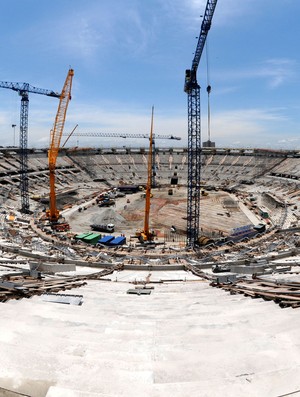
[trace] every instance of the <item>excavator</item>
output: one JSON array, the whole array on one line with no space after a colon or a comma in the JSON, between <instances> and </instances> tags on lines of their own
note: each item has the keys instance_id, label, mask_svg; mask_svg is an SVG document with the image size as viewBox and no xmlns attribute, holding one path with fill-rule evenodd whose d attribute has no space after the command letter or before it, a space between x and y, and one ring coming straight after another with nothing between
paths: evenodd
<instances>
[{"instance_id":1,"label":"excavator","mask_svg":"<svg viewBox=\"0 0 300 397\"><path fill-rule=\"evenodd\" d=\"M154 107L152 107L151 127L149 140L150 142L149 147L147 177L147 182L145 194L145 207L144 226L143 230L136 232L136 236L141 243L149 242L153 241L155 236L156 236L155 232L150 230L149 226L150 208L150 199L152 196L151 190L152 180L152 164L153 130L153 121Z\"/></svg>"},{"instance_id":2,"label":"excavator","mask_svg":"<svg viewBox=\"0 0 300 397\"><path fill-rule=\"evenodd\" d=\"M59 222L60 214L56 204L55 177L55 173L56 163L58 155L65 122L68 105L71 99L71 95L72 81L74 74L74 69L69 69L62 91L60 96L60 100L54 124L52 131L51 129L50 138L51 142L50 147L48 151L48 158L50 182L49 210L46 211L46 216L52 225L52 229L59 231L66 231L70 229L69 224L64 222Z\"/></svg>"}]
</instances>

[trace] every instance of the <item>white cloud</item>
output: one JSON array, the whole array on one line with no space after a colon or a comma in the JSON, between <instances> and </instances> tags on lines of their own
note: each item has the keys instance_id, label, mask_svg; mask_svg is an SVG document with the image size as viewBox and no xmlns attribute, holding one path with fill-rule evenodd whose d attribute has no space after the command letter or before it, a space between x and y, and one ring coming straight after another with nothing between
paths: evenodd
<instances>
[{"instance_id":1,"label":"white cloud","mask_svg":"<svg viewBox=\"0 0 300 397\"><path fill-rule=\"evenodd\" d=\"M289 121L285 114L285 109L278 108L264 109L253 109L240 109L232 111L214 112L211 122L211 140L216 142L217 146L232 147L268 147L270 140L274 147L283 147L292 146L300 140L294 135L285 134L283 139L281 132L284 126L288 125ZM79 125L75 132L99 132L134 133L150 134L151 109L137 106L128 106L122 103L104 102L98 102L92 105L75 102L71 102L68 110L64 133L69 134L77 123ZM38 108L36 104L32 108L30 113L28 147L49 147L50 133L55 117L57 104L49 101ZM182 141L172 141L158 140L157 146L166 146L187 147L187 116L183 110L178 111L174 108L172 114L167 114L159 110L154 110L154 133L161 135L173 135L181 137ZM68 144L73 147L79 141L80 145L104 147L111 145L125 145L141 147L147 146L147 142L141 139L133 141L128 139L114 141L106 138L94 138L72 137ZM10 125L9 117L6 113L0 112L0 123L1 145L11 145L13 140L13 132ZM202 113L202 141L207 140L207 115ZM48 111L50 102L52 111Z\"/></svg>"},{"instance_id":2,"label":"white cloud","mask_svg":"<svg viewBox=\"0 0 300 397\"><path fill-rule=\"evenodd\" d=\"M221 146L238 146L254 147L265 146L268 138L273 135L275 144L276 135L280 133L279 129L282 124L286 123L287 119L283 112L283 109L240 109L238 110L215 113L211 125L211 140L216 142ZM205 121L203 121L202 136L202 141L207 139ZM205 115L203 115L203 120L205 120Z\"/></svg>"},{"instance_id":3,"label":"white cloud","mask_svg":"<svg viewBox=\"0 0 300 397\"><path fill-rule=\"evenodd\" d=\"M69 133L78 122L77 132L104 132L137 133L150 133L150 109L126 107L126 105L119 103L102 103L98 102L92 106L81 104L70 104L65 128L65 132ZM284 109L240 109L232 111L215 112L211 120L211 134L213 139L221 140L226 146L236 141L241 141L241 146L255 141L255 146L259 146L259 142L263 142L264 136L270 135L270 129L275 125L281 125L287 121L284 113ZM187 145L187 117L184 113L177 116L172 115L166 115L159 112L154 112L154 132L157 134L171 134L182 137L181 145ZM46 117L48 110L44 111L37 111L32 114L35 123L31 127L31 137L34 137L35 132L41 136L43 141L48 140L49 132L53 122L51 117ZM206 115L202 113L202 140L206 140ZM42 134L42 128L43 120L48 120L47 126ZM272 132L276 135L276 129ZM91 140L91 142L95 142L95 139ZM117 113L114 109L118 109Z\"/></svg>"},{"instance_id":4,"label":"white cloud","mask_svg":"<svg viewBox=\"0 0 300 397\"><path fill-rule=\"evenodd\" d=\"M289 59L282 58L280 59L270 59L265 61L262 65L260 70L257 70L257 75L261 77L266 77L268 80L270 88L276 88L284 84L293 78L295 74L294 68L296 65L296 61Z\"/></svg>"},{"instance_id":5,"label":"white cloud","mask_svg":"<svg viewBox=\"0 0 300 397\"><path fill-rule=\"evenodd\" d=\"M264 79L266 83L269 88L273 89L277 88L282 85L293 80L296 74L295 70L297 63L293 59L281 58L272 58L274 59L269 59L256 64L250 65L252 66L247 68L236 70L238 69L224 70L223 68L222 72L214 72L214 77L220 80L228 82L235 82L243 80Z\"/></svg>"},{"instance_id":6,"label":"white cloud","mask_svg":"<svg viewBox=\"0 0 300 397\"><path fill-rule=\"evenodd\" d=\"M289 137L291 138L283 139L278 140L279 145L281 143L287 144L296 142L300 142L300 137Z\"/></svg>"},{"instance_id":7,"label":"white cloud","mask_svg":"<svg viewBox=\"0 0 300 397\"><path fill-rule=\"evenodd\" d=\"M51 31L50 27L51 21L47 27L42 28L43 35L48 35L45 41L51 41L53 49L57 46L63 49L65 53L75 59L79 59L86 64L90 62L99 62L99 56L104 66L111 59L106 56L111 52L114 51L114 58L117 63L118 54L123 57L128 55L132 57L136 54L144 53L149 41L154 36L156 19L149 14L142 15L143 9L143 5L139 5L129 1L125 2L115 1L108 6L100 2L96 2L84 9L78 9L74 11L69 15L64 15L56 21L56 27L55 31Z\"/></svg>"}]
</instances>

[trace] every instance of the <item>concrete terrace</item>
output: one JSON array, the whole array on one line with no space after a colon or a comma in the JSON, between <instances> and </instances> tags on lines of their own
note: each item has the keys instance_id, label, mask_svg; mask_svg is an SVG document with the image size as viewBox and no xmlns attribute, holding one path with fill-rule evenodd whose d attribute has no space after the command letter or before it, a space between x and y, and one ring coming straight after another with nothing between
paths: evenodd
<instances>
[{"instance_id":1,"label":"concrete terrace","mask_svg":"<svg viewBox=\"0 0 300 397\"><path fill-rule=\"evenodd\" d=\"M186 282L155 283L150 295L140 296L127 294L127 290L133 286L127 283L138 275L124 271L119 282L90 281L85 287L72 291L73 294L83 294L83 306L57 304L43 301L39 296L0 305L1 342L0 351L1 357L0 386L32 396L85 396L128 396L139 395L147 397L163 396L167 397L197 396L209 397L230 396L268 397L286 395L300 390L300 346L298 339L299 317L293 309L282 310L276 305L258 299L254 300L238 295L233 296L219 289L211 288L206 281L196 280L193 276L171 273L153 274L153 280L186 277Z\"/></svg>"}]
</instances>

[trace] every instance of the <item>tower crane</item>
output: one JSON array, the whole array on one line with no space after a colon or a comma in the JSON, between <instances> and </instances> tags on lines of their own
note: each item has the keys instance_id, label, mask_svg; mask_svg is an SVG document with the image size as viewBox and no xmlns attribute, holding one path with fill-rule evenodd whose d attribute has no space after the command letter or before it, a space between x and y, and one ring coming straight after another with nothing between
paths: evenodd
<instances>
[{"instance_id":1,"label":"tower crane","mask_svg":"<svg viewBox=\"0 0 300 397\"><path fill-rule=\"evenodd\" d=\"M217 0L207 0L207 2L199 36L191 68L185 71L185 79L184 90L188 96L188 186L187 209L187 244L192 247L197 245L199 236L200 206L200 192L201 170L201 136L200 113L200 87L197 81L197 70L210 27L217 2Z\"/></svg>"},{"instance_id":2,"label":"tower crane","mask_svg":"<svg viewBox=\"0 0 300 397\"><path fill-rule=\"evenodd\" d=\"M140 133L134 134L126 133L104 132L92 132L82 133L78 132L74 133L75 129L67 136L66 142L62 145L64 146L71 136L95 137L104 137L127 138L131 138L138 139L143 138L151 140L149 134L138 134ZM155 145L155 139L162 139L181 140L181 138L173 135L157 135L153 134L151 143L152 161L151 184L151 188L156 186L155 178L156 174Z\"/></svg>"},{"instance_id":3,"label":"tower crane","mask_svg":"<svg viewBox=\"0 0 300 397\"><path fill-rule=\"evenodd\" d=\"M68 105L71 98L72 81L74 74L74 69L69 69L62 91L60 96L60 100L54 124L53 128L51 131L51 140L50 147L48 153L49 174L50 178L50 194L49 201L50 203L49 208L46 212L46 214L49 219L51 223L57 222L59 218L59 211L56 205L55 178L55 171L56 163L59 151L61 139L63 132Z\"/></svg>"},{"instance_id":4,"label":"tower crane","mask_svg":"<svg viewBox=\"0 0 300 397\"><path fill-rule=\"evenodd\" d=\"M37 88L26 83L10 82L0 81L0 88L4 88L13 90L17 92L21 97L20 124L20 139L19 137L20 145L20 182L21 204L21 212L29 214L30 210L29 202L28 181L28 155L27 151L28 133L28 119L29 97L29 93L44 95L52 97L59 98L60 94L50 90Z\"/></svg>"}]
</instances>

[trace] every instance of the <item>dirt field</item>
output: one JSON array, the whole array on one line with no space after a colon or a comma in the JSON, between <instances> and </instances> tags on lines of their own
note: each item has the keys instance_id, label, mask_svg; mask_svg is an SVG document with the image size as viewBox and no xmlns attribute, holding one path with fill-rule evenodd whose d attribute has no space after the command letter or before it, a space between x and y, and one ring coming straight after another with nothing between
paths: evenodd
<instances>
[{"instance_id":1,"label":"dirt field","mask_svg":"<svg viewBox=\"0 0 300 397\"><path fill-rule=\"evenodd\" d=\"M134 194L129 194L124 197L116 198L116 205L100 209L93 199L83 207L87 208L80 213L76 206L66 212L64 216L70 224L73 232L78 233L90 231L90 225L94 223L102 224L107 223L113 223L115 227L114 235L124 234L128 237L135 234L136 230L143 229L144 222L145 198L141 197L143 193L139 192ZM208 232L213 232L217 235L221 233L228 234L232 228L248 225L250 221L228 194L224 192L210 192L208 196L201 197L200 216L201 220L200 225L204 234ZM168 188L163 188L159 189L153 189L153 197L151 198L150 221L150 228L156 230L159 237L163 238L164 234L169 232L172 225L176 226L178 234L185 235L186 229L186 199L187 193L185 188L179 188L173 189L173 195L168 195Z\"/></svg>"}]
</instances>

